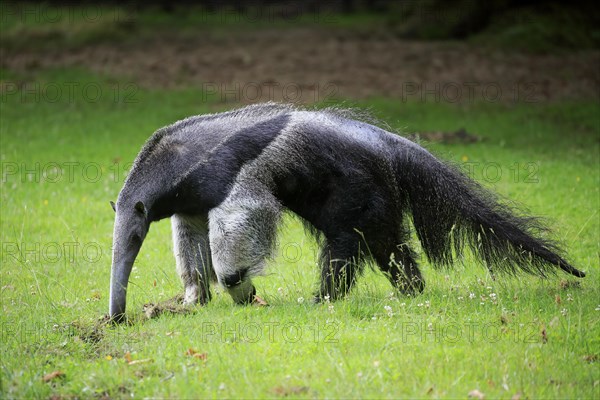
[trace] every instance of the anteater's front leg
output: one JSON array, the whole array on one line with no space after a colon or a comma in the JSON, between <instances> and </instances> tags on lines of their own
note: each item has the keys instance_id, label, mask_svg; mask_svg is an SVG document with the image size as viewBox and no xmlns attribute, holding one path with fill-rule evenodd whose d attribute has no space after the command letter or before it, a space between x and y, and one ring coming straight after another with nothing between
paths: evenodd
<instances>
[{"instance_id":1,"label":"anteater's front leg","mask_svg":"<svg viewBox=\"0 0 600 400\"><path fill-rule=\"evenodd\" d=\"M260 189L260 183L254 183L248 187L236 187L223 203L209 212L209 233L214 269L218 280L226 289L236 303L245 304L252 302L256 293L251 281L251 277L261 273L264 267L265 259L271 255L274 246L277 224L280 218L280 206L276 199L265 189Z\"/></svg>"},{"instance_id":2,"label":"anteater's front leg","mask_svg":"<svg viewBox=\"0 0 600 400\"><path fill-rule=\"evenodd\" d=\"M171 219L172 223L173 240L177 269L184 285L184 304L193 304L197 302L201 304L207 303L211 298L209 287L210 280L215 276L212 266L211 255L209 243L207 217L192 217L175 214Z\"/></svg>"}]
</instances>

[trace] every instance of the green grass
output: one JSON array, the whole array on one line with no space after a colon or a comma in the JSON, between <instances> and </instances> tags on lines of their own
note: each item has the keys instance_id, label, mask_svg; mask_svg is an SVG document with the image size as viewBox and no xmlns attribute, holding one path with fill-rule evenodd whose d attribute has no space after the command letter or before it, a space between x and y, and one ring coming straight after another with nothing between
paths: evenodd
<instances>
[{"instance_id":1,"label":"green grass","mask_svg":"<svg viewBox=\"0 0 600 400\"><path fill-rule=\"evenodd\" d=\"M597 103L448 105L433 103L408 103L387 99L373 99L356 105L370 109L394 128L405 132L466 129L483 137L481 142L468 145L429 145L436 154L459 163L471 162L476 180L547 218L575 265L589 273L579 286L563 275L545 280L527 276L494 280L469 255L454 271L437 271L422 260L428 287L422 295L413 298L397 295L383 276L368 270L347 299L331 304L313 305L308 302L317 284L315 245L292 216L288 216L280 236L280 245L266 275L255 280L258 293L271 307L239 307L217 288L212 302L185 315L166 314L148 321L142 317L143 303L163 301L182 291L175 269L168 220L153 225L131 275L128 310L132 325L97 328L98 319L107 312L113 212L107 201L115 199L123 182L124 168L134 157L147 137L157 128L185 116L226 109L233 105L206 102L199 90L171 91L134 91L123 83L74 70L50 71L36 77L40 83L98 82L103 94L93 103L76 89L72 100L65 94L52 103L28 94L3 92L0 159L2 163L1 223L1 396L47 398L51 396L218 398L257 397L412 398L463 397L476 388L490 398L508 398L520 392L522 398L597 398L600 394L600 295L598 259L599 219L599 124ZM66 376L44 383L41 377L58 369ZM186 354L189 348L206 355L206 361ZM131 366L125 359L127 352L132 359L145 361Z\"/></svg>"}]
</instances>

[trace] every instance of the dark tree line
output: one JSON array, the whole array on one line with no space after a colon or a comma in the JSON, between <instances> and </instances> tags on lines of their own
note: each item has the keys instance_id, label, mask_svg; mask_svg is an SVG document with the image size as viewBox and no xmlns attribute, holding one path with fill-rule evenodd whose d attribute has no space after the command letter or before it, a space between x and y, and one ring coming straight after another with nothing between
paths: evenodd
<instances>
[{"instance_id":1,"label":"dark tree line","mask_svg":"<svg viewBox=\"0 0 600 400\"><path fill-rule=\"evenodd\" d=\"M101 5L125 7L132 7L139 11L153 9L166 13L173 13L188 9L201 9L211 12L236 12L242 14L277 16L283 18L297 17L298 15L323 12L344 14L377 13L384 15L388 22L388 27L400 36L419 38L464 38L487 29L496 17L508 15L542 15L546 13L553 14L561 25L560 15L572 13L575 17L571 19L571 26L583 25L586 29L596 32L600 22L600 12L594 1L584 0L572 0L568 2L536 0L346 0L201 0L193 1L151 0L141 1L137 0L127 1L107 0L103 1L85 0L81 1L67 0L45 0L38 2L47 5ZM9 4L18 5L18 1Z\"/></svg>"}]
</instances>

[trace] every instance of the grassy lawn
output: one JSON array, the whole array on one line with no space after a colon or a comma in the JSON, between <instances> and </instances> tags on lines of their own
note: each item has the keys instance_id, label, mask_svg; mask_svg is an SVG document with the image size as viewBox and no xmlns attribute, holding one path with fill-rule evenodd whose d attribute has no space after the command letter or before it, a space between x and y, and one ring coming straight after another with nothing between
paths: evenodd
<instances>
[{"instance_id":1,"label":"grassy lawn","mask_svg":"<svg viewBox=\"0 0 600 400\"><path fill-rule=\"evenodd\" d=\"M347 299L331 304L313 305L308 301L317 284L316 247L292 215L288 217L280 235L280 244L266 276L255 279L258 293L270 307L238 307L217 287L212 302L187 314L165 314L147 321L142 312L144 303L164 301L182 291L173 259L169 220L154 224L132 272L128 301L129 326L105 327L97 322L107 312L113 211L107 202L116 199L128 167L147 137L159 127L183 117L233 107L205 100L199 91L147 91L73 70L58 70L37 78L43 86L29 91L3 91L1 106L1 263L1 358L0 392L2 397L124 397L231 398L246 397L463 398L475 389L491 398L597 398L600 394L600 294L598 258L599 220L599 121L596 103L450 105L375 99L355 104L369 109L396 129L404 132L453 131L462 127L483 139L473 144L434 144L427 146L439 155L463 165L477 180L547 219L575 266L589 273L581 282L563 275L543 280L528 276L491 278L477 261L467 256L463 266L451 271L436 271L422 259L427 289L416 298L398 296L382 275L368 270ZM45 383L42 378L55 370L65 374ZM61 94L52 98L47 82L54 82ZM80 82L69 95L68 82Z\"/></svg>"}]
</instances>

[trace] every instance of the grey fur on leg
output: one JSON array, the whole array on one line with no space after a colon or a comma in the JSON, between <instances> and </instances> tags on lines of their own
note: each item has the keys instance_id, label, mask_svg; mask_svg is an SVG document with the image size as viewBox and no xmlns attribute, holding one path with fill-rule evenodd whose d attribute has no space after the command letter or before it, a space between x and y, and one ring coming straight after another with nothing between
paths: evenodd
<instances>
[{"instance_id":1,"label":"grey fur on leg","mask_svg":"<svg viewBox=\"0 0 600 400\"><path fill-rule=\"evenodd\" d=\"M271 194L263 189L259 183L249 180L244 184L238 185L223 203L209 212L209 235L214 269L218 280L228 291L236 303L247 303L251 301L255 293L250 278L263 272L265 260L272 254L276 232L281 213L279 204Z\"/></svg>"},{"instance_id":2,"label":"grey fur on leg","mask_svg":"<svg viewBox=\"0 0 600 400\"><path fill-rule=\"evenodd\" d=\"M177 270L184 285L184 304L191 304L198 303L205 304L211 299L209 286L210 280L214 280L214 272L211 265L212 262L208 234L207 217L187 217L176 213L171 219L172 225L173 241Z\"/></svg>"}]
</instances>

